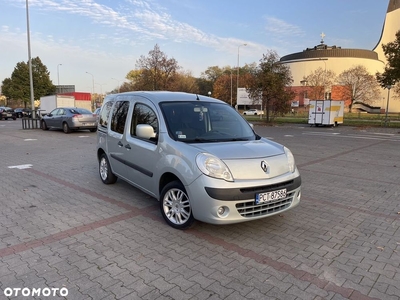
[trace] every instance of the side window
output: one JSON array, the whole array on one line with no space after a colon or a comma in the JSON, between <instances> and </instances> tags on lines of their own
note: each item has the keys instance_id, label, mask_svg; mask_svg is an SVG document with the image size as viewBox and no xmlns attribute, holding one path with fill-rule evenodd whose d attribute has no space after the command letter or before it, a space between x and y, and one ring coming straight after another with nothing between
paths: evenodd
<instances>
[{"instance_id":1,"label":"side window","mask_svg":"<svg viewBox=\"0 0 400 300\"><path fill-rule=\"evenodd\" d=\"M155 113L150 107L146 105L141 103L137 103L134 108L132 116L131 129L131 136L135 137L136 135L136 126L139 124L147 124L152 126L155 134L157 135L158 133L158 121L157 117Z\"/></svg>"},{"instance_id":2,"label":"side window","mask_svg":"<svg viewBox=\"0 0 400 300\"><path fill-rule=\"evenodd\" d=\"M123 134L124 132L125 125L128 112L129 108L129 101L117 101L114 106L114 109L112 115L111 121L111 125L110 127L112 131Z\"/></svg>"},{"instance_id":3,"label":"side window","mask_svg":"<svg viewBox=\"0 0 400 300\"><path fill-rule=\"evenodd\" d=\"M54 109L54 110L49 113L54 116L57 115L58 115L59 109L57 108L58 109Z\"/></svg>"},{"instance_id":4,"label":"side window","mask_svg":"<svg viewBox=\"0 0 400 300\"><path fill-rule=\"evenodd\" d=\"M114 102L110 101L106 103L105 104L102 110L99 118L99 122L100 126L105 127L107 127L108 123L108 121L110 114L113 103Z\"/></svg>"}]
</instances>

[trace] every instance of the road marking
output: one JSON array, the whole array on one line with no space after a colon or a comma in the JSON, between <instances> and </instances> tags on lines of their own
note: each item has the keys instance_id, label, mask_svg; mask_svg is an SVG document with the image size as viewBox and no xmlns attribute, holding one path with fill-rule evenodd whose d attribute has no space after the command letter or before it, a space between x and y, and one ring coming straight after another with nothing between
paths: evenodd
<instances>
[{"instance_id":1,"label":"road marking","mask_svg":"<svg viewBox=\"0 0 400 300\"><path fill-rule=\"evenodd\" d=\"M36 139L24 139L24 141L34 141L38 139Z\"/></svg>"},{"instance_id":2,"label":"road marking","mask_svg":"<svg viewBox=\"0 0 400 300\"><path fill-rule=\"evenodd\" d=\"M12 169L16 169L14 168L22 170L23 169L28 169L32 167L34 165L30 164L24 164L24 165L8 166L8 168Z\"/></svg>"},{"instance_id":3,"label":"road marking","mask_svg":"<svg viewBox=\"0 0 400 300\"><path fill-rule=\"evenodd\" d=\"M370 133L370 135L366 134L367 135L353 134L349 134L345 135L338 133L332 134L334 133L327 133L307 132L308 133L303 132L302 134L305 135L322 136L329 137L334 136L342 138L364 139L370 140L393 141L397 142L400 141L397 136L377 135L373 133Z\"/></svg>"},{"instance_id":4,"label":"road marking","mask_svg":"<svg viewBox=\"0 0 400 300\"><path fill-rule=\"evenodd\" d=\"M77 136L80 138L85 138L90 136Z\"/></svg>"}]
</instances>

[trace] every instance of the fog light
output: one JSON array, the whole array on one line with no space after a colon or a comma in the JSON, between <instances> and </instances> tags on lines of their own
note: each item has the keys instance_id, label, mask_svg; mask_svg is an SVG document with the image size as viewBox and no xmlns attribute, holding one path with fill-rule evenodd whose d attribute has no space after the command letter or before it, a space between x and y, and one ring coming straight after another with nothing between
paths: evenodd
<instances>
[{"instance_id":1,"label":"fog light","mask_svg":"<svg viewBox=\"0 0 400 300\"><path fill-rule=\"evenodd\" d=\"M222 218L226 218L229 214L229 212L230 212L228 207L226 206L221 206L217 208L217 213L218 217Z\"/></svg>"},{"instance_id":2,"label":"fog light","mask_svg":"<svg viewBox=\"0 0 400 300\"><path fill-rule=\"evenodd\" d=\"M217 212L221 217L225 212L225 207L219 207L217 211Z\"/></svg>"}]
</instances>

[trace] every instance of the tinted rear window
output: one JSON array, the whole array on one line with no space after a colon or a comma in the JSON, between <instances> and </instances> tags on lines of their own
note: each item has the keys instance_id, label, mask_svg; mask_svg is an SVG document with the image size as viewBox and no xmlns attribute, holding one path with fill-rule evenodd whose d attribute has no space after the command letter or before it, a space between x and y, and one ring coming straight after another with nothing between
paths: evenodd
<instances>
[{"instance_id":1,"label":"tinted rear window","mask_svg":"<svg viewBox=\"0 0 400 300\"><path fill-rule=\"evenodd\" d=\"M73 108L75 109L70 109L70 112L74 114L92 114L92 112L86 109L80 108Z\"/></svg>"}]
</instances>

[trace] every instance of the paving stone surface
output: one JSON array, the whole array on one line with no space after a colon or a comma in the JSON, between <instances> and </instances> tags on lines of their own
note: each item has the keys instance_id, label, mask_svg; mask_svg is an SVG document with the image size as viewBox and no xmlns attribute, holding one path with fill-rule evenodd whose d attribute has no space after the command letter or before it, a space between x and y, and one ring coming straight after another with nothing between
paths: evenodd
<instances>
[{"instance_id":1,"label":"paving stone surface","mask_svg":"<svg viewBox=\"0 0 400 300\"><path fill-rule=\"evenodd\" d=\"M192 228L182 231L171 228L162 219L157 201L119 179L115 185L104 185L99 178L96 156L96 134L83 131L66 134L60 131L23 130L20 121L0 121L0 179L0 299L250 299L400 299L400 130L391 128L314 127L293 125L276 127L256 126L256 131L261 135L288 146L294 154L302 177L302 201L298 207L282 214L256 221L220 226L196 222ZM24 296L39 289L43 292L50 290L52 294L46 298L42 295ZM33 165L21 170L20 165Z\"/></svg>"}]
</instances>

